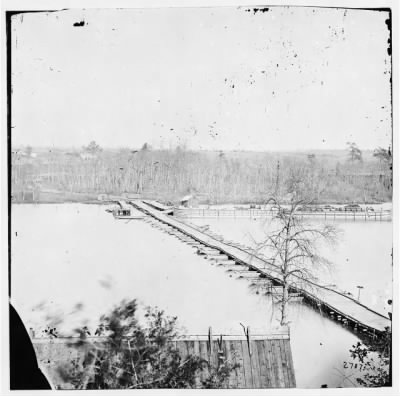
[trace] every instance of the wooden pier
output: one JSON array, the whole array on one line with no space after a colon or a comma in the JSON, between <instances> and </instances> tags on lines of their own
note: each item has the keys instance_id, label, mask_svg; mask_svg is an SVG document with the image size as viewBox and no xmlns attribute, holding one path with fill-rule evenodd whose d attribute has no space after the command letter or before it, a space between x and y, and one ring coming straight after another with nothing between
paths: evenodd
<instances>
[{"instance_id":1,"label":"wooden pier","mask_svg":"<svg viewBox=\"0 0 400 396\"><path fill-rule=\"evenodd\" d=\"M294 369L289 334L252 335L254 336L216 335L212 337L210 333L208 335L190 336L184 336L172 341L183 359L189 356L198 356L204 361L210 363L213 367L217 367L226 361L233 365L238 364L222 387L231 389L244 388L250 389L259 388L296 388ZM33 343L40 366L44 368L54 385L61 387L65 386L57 374L57 367L67 361L83 359L84 348L78 344L80 339L62 338L51 339L47 338L33 338ZM207 365L197 374L196 387L200 389L201 381L207 378ZM87 337L86 341L100 345L104 341L105 337Z\"/></svg>"},{"instance_id":2,"label":"wooden pier","mask_svg":"<svg viewBox=\"0 0 400 396\"><path fill-rule=\"evenodd\" d=\"M390 328L390 319L362 304L353 298L331 288L297 277L296 286L291 286L291 292L301 295L306 303L311 304L321 312L326 314L332 319L348 327L351 331L366 333L372 336L380 336L385 332L386 328ZM236 263L243 265L257 273L261 277L266 278L278 286L283 284L282 275L278 266L268 260L240 247L229 244L204 233L192 226L181 222L174 216L169 216L157 209L141 201L129 201L133 206L164 224L186 235L190 240L208 248L216 250L225 255Z\"/></svg>"}]
</instances>

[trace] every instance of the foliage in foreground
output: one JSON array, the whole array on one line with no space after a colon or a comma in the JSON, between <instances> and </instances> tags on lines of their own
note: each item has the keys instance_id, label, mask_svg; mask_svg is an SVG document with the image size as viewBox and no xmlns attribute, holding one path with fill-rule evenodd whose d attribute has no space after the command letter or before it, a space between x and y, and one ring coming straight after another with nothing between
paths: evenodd
<instances>
[{"instance_id":1,"label":"foliage in foreground","mask_svg":"<svg viewBox=\"0 0 400 396\"><path fill-rule=\"evenodd\" d=\"M391 369L391 361L390 361L392 342L391 333L388 327L383 338L376 340L368 340L363 343L359 341L349 350L352 359L358 362L360 366L364 367L366 372L360 377L356 378L357 383L366 387L380 387L391 386L391 377L390 373Z\"/></svg>"},{"instance_id":2,"label":"foliage in foreground","mask_svg":"<svg viewBox=\"0 0 400 396\"><path fill-rule=\"evenodd\" d=\"M114 308L110 314L102 317L96 334L104 337L104 341L94 343L89 341L83 331L78 344L72 344L84 351L82 358L67 363L58 370L63 380L72 384L77 389L135 389L158 388L219 388L223 387L230 374L237 366L221 358L216 367L198 356L182 356L172 341L177 337L176 325L177 317L167 317L164 312L153 308L147 308L145 316L146 322L144 326L140 325L136 316L137 310L136 300L132 300ZM198 375L202 369L204 374L202 381Z\"/></svg>"}]
</instances>

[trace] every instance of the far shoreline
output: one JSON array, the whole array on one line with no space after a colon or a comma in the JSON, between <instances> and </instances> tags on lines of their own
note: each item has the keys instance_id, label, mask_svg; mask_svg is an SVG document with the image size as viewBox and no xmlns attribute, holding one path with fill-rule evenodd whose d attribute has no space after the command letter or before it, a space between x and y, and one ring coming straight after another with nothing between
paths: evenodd
<instances>
[{"instance_id":1,"label":"far shoreline","mask_svg":"<svg viewBox=\"0 0 400 396\"><path fill-rule=\"evenodd\" d=\"M116 201L117 197L123 200L134 200L138 199L149 200L154 200L163 203L171 204L171 206L179 206L178 199L174 203L170 200L157 197L126 197L116 195L112 195L112 197L100 200L96 197L89 197L85 198L79 197L59 197L51 199L25 200L11 200L11 205L23 205L28 204L32 205L49 204L81 204L104 205L110 205L111 203ZM250 201L252 200L236 202L234 201L223 200L218 202L204 201L205 202L200 201L191 207L216 206L230 205L245 206L257 206L264 205L266 201L256 200ZM360 206L367 205L382 205L393 204L393 200L377 202L376 201L358 202L349 200L340 202L332 200L328 200L326 201L321 201L310 204L307 205L312 206L332 205L339 206L351 204L359 204Z\"/></svg>"}]
</instances>

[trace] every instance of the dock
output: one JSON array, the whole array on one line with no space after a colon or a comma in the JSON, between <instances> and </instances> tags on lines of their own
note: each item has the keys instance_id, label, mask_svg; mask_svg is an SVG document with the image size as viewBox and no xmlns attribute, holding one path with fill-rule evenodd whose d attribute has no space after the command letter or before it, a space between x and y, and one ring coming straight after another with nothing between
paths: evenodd
<instances>
[{"instance_id":1,"label":"dock","mask_svg":"<svg viewBox=\"0 0 400 396\"><path fill-rule=\"evenodd\" d=\"M193 335L183 336L171 341L184 359L190 356L196 356L209 363L215 368L226 362L237 366L231 373L229 377L223 384L223 388L234 389L296 388L296 383L289 334L282 333L265 335L216 335L212 337L210 333L206 335ZM84 345L79 344L80 338L34 338L32 342L40 364L48 374L53 384L62 388L65 387L57 373L57 366L73 359L84 360ZM202 380L207 379L207 363L197 374L195 387L200 389ZM106 341L106 337L87 337L86 341L99 346Z\"/></svg>"},{"instance_id":2,"label":"dock","mask_svg":"<svg viewBox=\"0 0 400 396\"><path fill-rule=\"evenodd\" d=\"M366 306L355 299L332 288L318 284L310 280L305 280L293 275L297 279L296 286L292 286L290 291L302 296L305 303L312 305L322 313L326 314L333 320L348 327L352 331L379 337L385 333L386 329L390 327L390 319ZM284 284L279 267L269 260L241 247L235 246L202 232L194 227L180 221L174 216L170 216L142 201L128 201L134 207L170 227L186 235L190 240L203 247L213 249L226 256L233 261L255 271L259 276L267 279L277 286Z\"/></svg>"}]
</instances>

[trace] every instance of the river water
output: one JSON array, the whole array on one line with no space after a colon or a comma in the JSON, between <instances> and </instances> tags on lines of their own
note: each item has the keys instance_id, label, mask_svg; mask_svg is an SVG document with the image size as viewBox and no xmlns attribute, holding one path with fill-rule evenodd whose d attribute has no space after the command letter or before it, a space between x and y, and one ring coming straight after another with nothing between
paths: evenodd
<instances>
[{"instance_id":1,"label":"river water","mask_svg":"<svg viewBox=\"0 0 400 396\"><path fill-rule=\"evenodd\" d=\"M38 336L45 325L56 326L59 332L67 334L77 327L86 324L91 330L95 327L100 316L122 300L136 298L144 305L158 306L172 316L177 316L183 333L192 334L206 334L210 325L214 334L242 334L241 323L250 327L253 334L265 334L282 330L279 326L279 309L269 297L255 292L248 280L231 278L224 268L196 255L192 247L140 220L128 221L116 220L99 205L70 204L28 205L12 206L12 301L28 328L32 327ZM357 340L355 335L302 303L290 303L289 311L291 343L297 386L318 388L323 384L333 387L353 385L355 379L343 380L348 373L343 367L343 361L350 359L348 351ZM335 279L341 287L353 291L354 284L364 285L361 298L366 300L369 290L373 290L377 302L375 306L384 311L383 299L391 294L391 262L387 257L391 249L391 223L358 224L345 225L344 236L336 251L330 253L339 264ZM248 220L233 223L233 219L212 221L208 219L195 222L209 224L213 230L244 243L262 231L261 225Z\"/></svg>"},{"instance_id":2,"label":"river water","mask_svg":"<svg viewBox=\"0 0 400 396\"><path fill-rule=\"evenodd\" d=\"M388 221L340 220L328 220L327 223L334 225L337 231L337 243L333 245L320 243L319 253L331 262L326 268L322 268L318 275L323 285L335 285L339 290L349 292L362 303L387 316L388 308L387 300L392 297L392 222ZM185 222L200 226L208 225L213 232L221 235L226 239L236 241L252 248L256 247L258 243L264 241L268 232L277 228L271 219L229 218L200 219L200 218L184 220ZM313 228L324 222L324 219L309 218L305 220ZM360 292L357 286L362 286Z\"/></svg>"}]
</instances>

